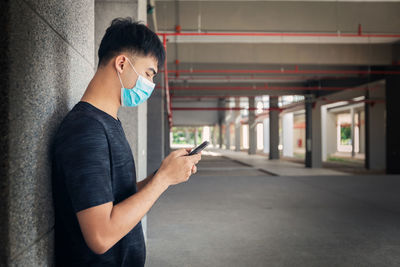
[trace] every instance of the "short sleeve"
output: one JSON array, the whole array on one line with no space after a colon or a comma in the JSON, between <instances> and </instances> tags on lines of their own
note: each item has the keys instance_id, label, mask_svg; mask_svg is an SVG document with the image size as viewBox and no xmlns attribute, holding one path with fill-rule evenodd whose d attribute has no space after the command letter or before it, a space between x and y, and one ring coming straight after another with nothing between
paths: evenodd
<instances>
[{"instance_id":1,"label":"short sleeve","mask_svg":"<svg viewBox=\"0 0 400 267\"><path fill-rule=\"evenodd\" d=\"M106 203L114 200L112 186L110 160L110 156L107 138L103 125L95 119L89 117L83 116L71 122L64 130L63 139L59 146L57 155L60 169L62 172L65 186L71 200L74 211L77 212L88 208Z\"/></svg>"}]
</instances>

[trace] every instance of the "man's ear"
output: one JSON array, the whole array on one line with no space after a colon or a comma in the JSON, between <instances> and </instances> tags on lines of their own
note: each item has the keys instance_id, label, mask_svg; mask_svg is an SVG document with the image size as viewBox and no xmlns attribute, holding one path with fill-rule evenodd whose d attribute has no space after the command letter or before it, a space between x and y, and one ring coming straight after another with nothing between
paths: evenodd
<instances>
[{"instance_id":1,"label":"man's ear","mask_svg":"<svg viewBox=\"0 0 400 267\"><path fill-rule=\"evenodd\" d=\"M114 62L114 66L119 73L122 73L124 69L125 64L127 63L126 58L124 55L119 55L115 57Z\"/></svg>"}]
</instances>

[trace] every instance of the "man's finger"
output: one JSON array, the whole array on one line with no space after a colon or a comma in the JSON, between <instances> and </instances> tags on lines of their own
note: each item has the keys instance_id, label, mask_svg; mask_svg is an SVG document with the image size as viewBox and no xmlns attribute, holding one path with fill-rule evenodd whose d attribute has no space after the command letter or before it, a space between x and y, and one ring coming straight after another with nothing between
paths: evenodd
<instances>
[{"instance_id":1,"label":"man's finger","mask_svg":"<svg viewBox=\"0 0 400 267\"><path fill-rule=\"evenodd\" d=\"M197 172L197 168L196 165L193 165L192 170L192 174L195 174Z\"/></svg>"},{"instance_id":2,"label":"man's finger","mask_svg":"<svg viewBox=\"0 0 400 267\"><path fill-rule=\"evenodd\" d=\"M188 159L195 164L197 164L197 163L201 158L202 157L198 154L196 154L194 155L188 156Z\"/></svg>"},{"instance_id":3,"label":"man's finger","mask_svg":"<svg viewBox=\"0 0 400 267\"><path fill-rule=\"evenodd\" d=\"M188 153L188 148L183 148L175 151L176 153L176 155L177 157L187 155ZM189 150L190 152L190 147Z\"/></svg>"}]
</instances>

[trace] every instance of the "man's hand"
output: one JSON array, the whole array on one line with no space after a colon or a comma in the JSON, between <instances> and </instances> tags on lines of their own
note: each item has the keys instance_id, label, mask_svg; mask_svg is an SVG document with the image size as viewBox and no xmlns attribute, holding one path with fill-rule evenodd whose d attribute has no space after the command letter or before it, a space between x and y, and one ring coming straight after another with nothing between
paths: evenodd
<instances>
[{"instance_id":1,"label":"man's hand","mask_svg":"<svg viewBox=\"0 0 400 267\"><path fill-rule=\"evenodd\" d=\"M191 175L197 172L196 164L201 160L201 153L196 154L191 156L187 156L192 149L189 148L185 149L180 149L175 151L171 153L163 160L161 165L158 171L155 176L161 182L165 184L166 186L178 184L187 181Z\"/></svg>"}]
</instances>

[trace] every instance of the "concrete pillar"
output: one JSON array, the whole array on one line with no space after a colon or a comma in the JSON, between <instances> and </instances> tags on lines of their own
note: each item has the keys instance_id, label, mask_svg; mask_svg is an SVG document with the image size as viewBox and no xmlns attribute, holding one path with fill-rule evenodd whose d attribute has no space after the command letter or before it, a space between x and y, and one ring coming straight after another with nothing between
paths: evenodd
<instances>
[{"instance_id":1,"label":"concrete pillar","mask_svg":"<svg viewBox=\"0 0 400 267\"><path fill-rule=\"evenodd\" d=\"M317 168L322 167L322 150L321 127L321 105L317 102L313 102L313 97L307 95L306 98L305 108L306 112L306 156L305 163L306 167Z\"/></svg>"},{"instance_id":2,"label":"concrete pillar","mask_svg":"<svg viewBox=\"0 0 400 267\"><path fill-rule=\"evenodd\" d=\"M235 151L240 151L241 149L241 124L240 120L241 120L240 110L236 110L235 113ZM240 99L238 96L235 100L235 107L238 108L240 107Z\"/></svg>"},{"instance_id":3,"label":"concrete pillar","mask_svg":"<svg viewBox=\"0 0 400 267\"><path fill-rule=\"evenodd\" d=\"M269 118L265 118L263 121L263 129L264 147L263 152L269 154L270 152L270 148L269 144L270 140L269 136L270 132L269 127Z\"/></svg>"},{"instance_id":4,"label":"concrete pillar","mask_svg":"<svg viewBox=\"0 0 400 267\"><path fill-rule=\"evenodd\" d=\"M230 149L230 138L231 140L230 135L230 121L227 121L225 125L225 141L226 149Z\"/></svg>"},{"instance_id":5,"label":"concrete pillar","mask_svg":"<svg viewBox=\"0 0 400 267\"><path fill-rule=\"evenodd\" d=\"M337 148L337 138L336 119L336 115L333 113L328 111L326 107L327 106L322 106L321 109L321 125L322 137L321 135L322 141L321 139L322 145L322 161L326 161L328 158L328 156L336 152Z\"/></svg>"},{"instance_id":6,"label":"concrete pillar","mask_svg":"<svg viewBox=\"0 0 400 267\"><path fill-rule=\"evenodd\" d=\"M185 127L184 131L185 133L185 140L188 145L190 142L190 136L188 127Z\"/></svg>"},{"instance_id":7,"label":"concrete pillar","mask_svg":"<svg viewBox=\"0 0 400 267\"><path fill-rule=\"evenodd\" d=\"M270 110L269 113L269 120L270 124L269 128L270 132L269 137L270 137L269 144L269 159L279 159L280 156L278 147L279 145L279 110ZM270 96L269 100L270 102L270 108L275 109L279 108L278 103L278 97L276 96Z\"/></svg>"},{"instance_id":8,"label":"concrete pillar","mask_svg":"<svg viewBox=\"0 0 400 267\"><path fill-rule=\"evenodd\" d=\"M212 136L211 138L212 146L215 147L217 146L217 138L218 124L215 124L212 129Z\"/></svg>"},{"instance_id":9,"label":"concrete pillar","mask_svg":"<svg viewBox=\"0 0 400 267\"><path fill-rule=\"evenodd\" d=\"M365 105L366 137L366 168L373 170L385 170L386 166L386 146L385 121L385 103L375 102L377 103L368 103ZM385 90L383 86L381 88L375 89L368 92L367 98L374 99L382 99L385 95Z\"/></svg>"},{"instance_id":10,"label":"concrete pillar","mask_svg":"<svg viewBox=\"0 0 400 267\"><path fill-rule=\"evenodd\" d=\"M2 13L0 24L2 30L0 46L0 126L0 155L1 159L0 180L0 266L54 266L54 214L52 201L50 148L55 131L66 114L80 99L94 72L94 2L89 0L84 2L59 0L39 1L17 1L1 1L0 6Z\"/></svg>"},{"instance_id":11,"label":"concrete pillar","mask_svg":"<svg viewBox=\"0 0 400 267\"><path fill-rule=\"evenodd\" d=\"M165 106L164 107L165 90L154 90L151 96L147 102L148 108L147 119L149 123L147 123L147 132L152 134L147 140L147 173L150 174L154 172L160 165L163 159L165 154L164 150L165 146L164 142L165 142L164 112ZM164 87L164 78L160 75L154 82Z\"/></svg>"},{"instance_id":12,"label":"concrete pillar","mask_svg":"<svg viewBox=\"0 0 400 267\"><path fill-rule=\"evenodd\" d=\"M354 157L355 155L355 117L354 108L352 108L350 109L351 125L351 146L352 144L351 156Z\"/></svg>"},{"instance_id":13,"label":"concrete pillar","mask_svg":"<svg viewBox=\"0 0 400 267\"><path fill-rule=\"evenodd\" d=\"M224 124L220 123L218 128L219 132L219 148L222 149L223 143L223 125Z\"/></svg>"},{"instance_id":14,"label":"concrete pillar","mask_svg":"<svg viewBox=\"0 0 400 267\"><path fill-rule=\"evenodd\" d=\"M197 145L198 141L197 143L198 135L198 127L194 127L194 144L195 148L198 144Z\"/></svg>"},{"instance_id":15,"label":"concrete pillar","mask_svg":"<svg viewBox=\"0 0 400 267\"><path fill-rule=\"evenodd\" d=\"M283 146L283 156L288 157L293 157L293 113L287 113L282 116L282 126L283 140L282 138Z\"/></svg>"},{"instance_id":16,"label":"concrete pillar","mask_svg":"<svg viewBox=\"0 0 400 267\"><path fill-rule=\"evenodd\" d=\"M122 107L119 109L118 116L121 121L128 141L131 147L135 162L136 172L138 182L144 179L148 176L147 163L147 109L148 101L134 108L128 107ZM119 17L132 17L137 20L142 21L146 23L147 19L147 14L146 10L147 4L146 0L130 1L126 1L122 2L118 1L96 0L95 5L95 47L98 48L106 29L114 18ZM142 224L145 238L147 241L147 225L146 223L147 215L145 215L142 220Z\"/></svg>"},{"instance_id":17,"label":"concrete pillar","mask_svg":"<svg viewBox=\"0 0 400 267\"><path fill-rule=\"evenodd\" d=\"M248 154L256 154L257 148L257 134L256 130L255 113L255 97L250 97L248 98L249 104L249 114L248 118L249 130L249 145Z\"/></svg>"},{"instance_id":18,"label":"concrete pillar","mask_svg":"<svg viewBox=\"0 0 400 267\"><path fill-rule=\"evenodd\" d=\"M208 126L203 126L202 130L202 134L201 138L202 142L207 141L211 142L212 138L211 140L210 127Z\"/></svg>"},{"instance_id":19,"label":"concrete pillar","mask_svg":"<svg viewBox=\"0 0 400 267\"><path fill-rule=\"evenodd\" d=\"M164 157L165 157L170 154L171 150L171 141L173 140L171 136L172 133L170 127L168 117L168 112L166 107L164 110L164 135L165 133L164 142ZM166 98L164 101L164 105L166 106L167 105Z\"/></svg>"},{"instance_id":20,"label":"concrete pillar","mask_svg":"<svg viewBox=\"0 0 400 267\"><path fill-rule=\"evenodd\" d=\"M391 75L386 78L386 145L386 172L392 174L400 174L400 133L400 129L398 116L400 113L400 106L398 102L400 98L400 75Z\"/></svg>"},{"instance_id":21,"label":"concrete pillar","mask_svg":"<svg viewBox=\"0 0 400 267\"><path fill-rule=\"evenodd\" d=\"M359 153L365 153L365 134L366 136L365 127L365 111L361 111L360 113L359 111L359 131L360 149Z\"/></svg>"},{"instance_id":22,"label":"concrete pillar","mask_svg":"<svg viewBox=\"0 0 400 267\"><path fill-rule=\"evenodd\" d=\"M223 125L225 121L225 114L226 112L222 110L219 110L218 113L219 134L219 148L222 149L224 141L224 129ZM225 104L226 102L224 98L219 98L218 101L218 107L225 107Z\"/></svg>"}]
</instances>

